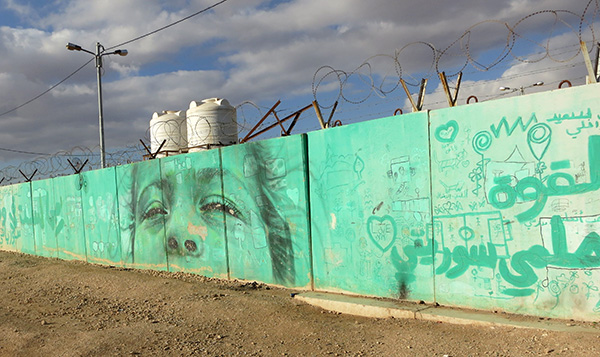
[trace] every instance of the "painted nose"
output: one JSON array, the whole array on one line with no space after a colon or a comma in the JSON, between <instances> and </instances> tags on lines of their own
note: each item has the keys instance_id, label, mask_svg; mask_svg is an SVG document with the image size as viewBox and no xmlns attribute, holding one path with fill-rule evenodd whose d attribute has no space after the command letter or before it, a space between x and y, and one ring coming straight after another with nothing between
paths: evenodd
<instances>
[{"instance_id":1,"label":"painted nose","mask_svg":"<svg viewBox=\"0 0 600 357\"><path fill-rule=\"evenodd\" d=\"M167 242L169 252L186 256L198 256L202 254L202 250L194 240L189 239L183 240L183 242L175 237L170 237Z\"/></svg>"}]
</instances>

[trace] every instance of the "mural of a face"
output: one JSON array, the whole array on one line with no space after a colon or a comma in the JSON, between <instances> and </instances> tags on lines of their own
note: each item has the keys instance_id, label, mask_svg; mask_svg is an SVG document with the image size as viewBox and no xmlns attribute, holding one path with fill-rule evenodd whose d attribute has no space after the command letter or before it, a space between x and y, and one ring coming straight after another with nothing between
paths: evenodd
<instances>
[{"instance_id":1,"label":"mural of a face","mask_svg":"<svg viewBox=\"0 0 600 357\"><path fill-rule=\"evenodd\" d=\"M142 170L138 174L139 191L137 198L135 213L136 227L133 246L134 256L136 251L140 250L141 246L152 240L152 236L165 234L167 254L171 257L201 257L208 251L205 242L210 233L223 235L223 225L224 213L236 218L240 217L239 209L232 203L221 198L221 182L218 169L205 168L207 169L190 169L177 173L174 177L168 174L162 179L154 179Z\"/></svg>"},{"instance_id":2,"label":"mural of a face","mask_svg":"<svg viewBox=\"0 0 600 357\"><path fill-rule=\"evenodd\" d=\"M292 283L294 278L294 265L289 225L275 207L276 194L269 188L266 170L257 150L252 150L251 154L255 157L256 169L252 177L246 177L242 173L220 167L218 152L166 158L134 166L130 174L130 201L126 203L129 214L128 218L121 217L122 244L125 261L135 265L137 262L153 260L159 265L167 260L169 269L175 271L189 271L211 276L225 276L227 270L226 259L228 247L232 273L238 268L239 278L244 278L245 270L258 269L264 278L260 280L284 284Z\"/></svg>"}]
</instances>

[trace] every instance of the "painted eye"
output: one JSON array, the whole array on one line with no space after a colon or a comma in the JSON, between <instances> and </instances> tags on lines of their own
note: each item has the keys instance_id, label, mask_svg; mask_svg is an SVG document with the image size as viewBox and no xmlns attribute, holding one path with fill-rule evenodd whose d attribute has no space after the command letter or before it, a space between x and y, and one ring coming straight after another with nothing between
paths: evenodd
<instances>
[{"instance_id":1,"label":"painted eye","mask_svg":"<svg viewBox=\"0 0 600 357\"><path fill-rule=\"evenodd\" d=\"M144 221L148 219L154 219L158 218L159 215L164 215L168 214L168 213L163 206L162 202L154 201L149 206L145 211L142 217L142 221Z\"/></svg>"},{"instance_id":2,"label":"painted eye","mask_svg":"<svg viewBox=\"0 0 600 357\"><path fill-rule=\"evenodd\" d=\"M223 212L233 217L243 220L243 215L234 203L226 198L219 196L210 196L204 199L202 205L201 203L200 211L204 212L217 211Z\"/></svg>"}]
</instances>

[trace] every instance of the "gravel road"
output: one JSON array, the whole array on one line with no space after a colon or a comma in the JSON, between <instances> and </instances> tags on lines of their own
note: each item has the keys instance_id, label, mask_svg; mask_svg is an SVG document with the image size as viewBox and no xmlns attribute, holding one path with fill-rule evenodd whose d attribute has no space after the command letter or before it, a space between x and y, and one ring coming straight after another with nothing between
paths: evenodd
<instances>
[{"instance_id":1,"label":"gravel road","mask_svg":"<svg viewBox=\"0 0 600 357\"><path fill-rule=\"evenodd\" d=\"M570 323L589 328L590 332L559 332L498 327L478 327L412 320L362 318L325 311L302 303L290 297L292 291L250 282L226 281L185 274L134 270L41 258L0 251L0 356L153 356L220 355L295 356L345 355L362 356L513 356L536 355L593 356L600 355L600 328L596 329L594 323Z\"/></svg>"}]
</instances>

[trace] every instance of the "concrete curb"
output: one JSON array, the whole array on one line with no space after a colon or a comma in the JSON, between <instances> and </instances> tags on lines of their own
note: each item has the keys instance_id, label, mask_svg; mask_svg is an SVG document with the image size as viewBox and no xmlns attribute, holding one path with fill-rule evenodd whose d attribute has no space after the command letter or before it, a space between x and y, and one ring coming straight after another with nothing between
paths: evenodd
<instances>
[{"instance_id":1,"label":"concrete curb","mask_svg":"<svg viewBox=\"0 0 600 357\"><path fill-rule=\"evenodd\" d=\"M598 329L590 327L576 325L559 320L537 320L532 317L526 318L517 316L510 318L489 312L468 310L437 306L417 305L406 302L383 300L328 293L310 292L304 292L293 295L295 299L323 309L340 313L375 318L396 318L411 319L465 325L495 327L504 327L551 330L556 331L591 332L598 333Z\"/></svg>"}]
</instances>

